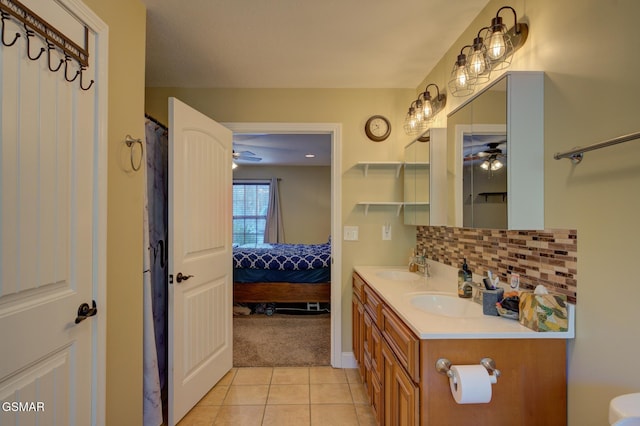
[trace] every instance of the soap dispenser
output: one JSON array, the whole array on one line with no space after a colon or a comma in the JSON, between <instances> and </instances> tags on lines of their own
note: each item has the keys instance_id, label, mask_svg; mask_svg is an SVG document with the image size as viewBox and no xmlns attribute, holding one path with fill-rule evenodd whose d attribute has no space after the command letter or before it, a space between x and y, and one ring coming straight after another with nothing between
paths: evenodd
<instances>
[{"instance_id":1,"label":"soap dispenser","mask_svg":"<svg viewBox=\"0 0 640 426\"><path fill-rule=\"evenodd\" d=\"M472 298L472 284L471 286L472 278L472 272L470 271L465 258L461 268L458 272L458 296L461 298Z\"/></svg>"}]
</instances>

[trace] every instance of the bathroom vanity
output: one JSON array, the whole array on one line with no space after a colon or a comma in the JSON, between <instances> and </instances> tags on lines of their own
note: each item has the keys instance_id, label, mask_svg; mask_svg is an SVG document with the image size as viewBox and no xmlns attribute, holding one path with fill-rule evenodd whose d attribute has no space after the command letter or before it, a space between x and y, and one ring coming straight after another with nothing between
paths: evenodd
<instances>
[{"instance_id":1,"label":"bathroom vanity","mask_svg":"<svg viewBox=\"0 0 640 426\"><path fill-rule=\"evenodd\" d=\"M538 425L565 425L567 420L566 339L573 338L574 310L570 308L570 326L567 332L534 332L513 320L483 315L481 306L471 300L451 299L452 304L464 308L452 313L431 311L432 306L420 304L422 294L450 297L456 282L439 278L426 278L400 270L390 272L388 267L355 267L353 275L353 348L363 382L380 425ZM438 359L445 358L455 365L479 364L486 357L492 358L500 374L492 388L491 400L487 403L457 404L453 398L448 377L438 372L435 366Z\"/></svg>"}]
</instances>

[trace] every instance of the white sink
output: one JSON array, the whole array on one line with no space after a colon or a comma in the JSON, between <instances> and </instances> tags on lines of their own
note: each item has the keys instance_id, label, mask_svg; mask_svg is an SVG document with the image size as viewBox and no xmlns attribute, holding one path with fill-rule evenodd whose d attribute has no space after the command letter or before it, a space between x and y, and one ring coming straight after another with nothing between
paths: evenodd
<instances>
[{"instance_id":1,"label":"white sink","mask_svg":"<svg viewBox=\"0 0 640 426\"><path fill-rule=\"evenodd\" d=\"M420 279L420 276L415 273L406 271L394 270L385 270L376 273L376 275L382 278L395 281L416 281Z\"/></svg>"},{"instance_id":2,"label":"white sink","mask_svg":"<svg viewBox=\"0 0 640 426\"><path fill-rule=\"evenodd\" d=\"M459 298L456 294L437 292L429 292L412 295L410 299L412 305L417 308L425 312L442 316L461 318L466 317L475 317L482 316L482 307L478 304L473 302L469 299Z\"/></svg>"}]
</instances>

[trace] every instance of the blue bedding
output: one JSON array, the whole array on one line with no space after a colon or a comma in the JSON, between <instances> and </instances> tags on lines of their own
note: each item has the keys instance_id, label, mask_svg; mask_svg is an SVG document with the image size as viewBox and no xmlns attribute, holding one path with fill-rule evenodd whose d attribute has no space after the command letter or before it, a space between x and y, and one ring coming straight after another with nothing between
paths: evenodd
<instances>
[{"instance_id":1,"label":"blue bedding","mask_svg":"<svg viewBox=\"0 0 640 426\"><path fill-rule=\"evenodd\" d=\"M330 267L331 259L331 243L325 243L323 244L262 244L250 247L246 247L242 246L233 248L233 264L234 268L269 270L285 270L298 271L320 269Z\"/></svg>"}]
</instances>

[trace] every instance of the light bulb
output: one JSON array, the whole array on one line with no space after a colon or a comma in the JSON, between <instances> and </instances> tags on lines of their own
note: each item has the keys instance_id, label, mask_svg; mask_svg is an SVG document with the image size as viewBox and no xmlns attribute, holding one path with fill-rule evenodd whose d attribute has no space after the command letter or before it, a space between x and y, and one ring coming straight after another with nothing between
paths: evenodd
<instances>
[{"instance_id":1,"label":"light bulb","mask_svg":"<svg viewBox=\"0 0 640 426\"><path fill-rule=\"evenodd\" d=\"M430 100L426 100L424 103L423 110L423 115L425 119L429 119L433 114L433 106L431 101Z\"/></svg>"},{"instance_id":2,"label":"light bulb","mask_svg":"<svg viewBox=\"0 0 640 426\"><path fill-rule=\"evenodd\" d=\"M455 74L455 81L456 87L463 89L467 87L468 81L468 77L467 73L466 68L463 64L456 69Z\"/></svg>"},{"instance_id":3,"label":"light bulb","mask_svg":"<svg viewBox=\"0 0 640 426\"><path fill-rule=\"evenodd\" d=\"M479 50L474 50L470 58L470 62L469 71L472 76L477 76L483 74L486 70L486 65L484 56L483 52L480 48Z\"/></svg>"},{"instance_id":4,"label":"light bulb","mask_svg":"<svg viewBox=\"0 0 640 426\"><path fill-rule=\"evenodd\" d=\"M501 58L505 54L506 50L506 42L504 37L504 33L502 29L497 29L492 32L489 38L488 43L487 54L492 60L496 60Z\"/></svg>"}]
</instances>

